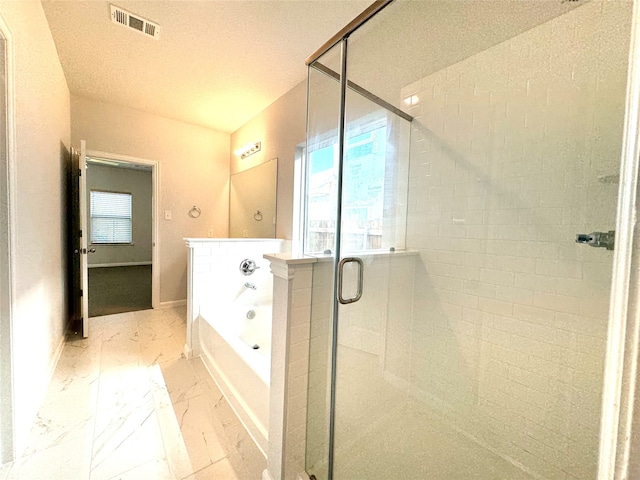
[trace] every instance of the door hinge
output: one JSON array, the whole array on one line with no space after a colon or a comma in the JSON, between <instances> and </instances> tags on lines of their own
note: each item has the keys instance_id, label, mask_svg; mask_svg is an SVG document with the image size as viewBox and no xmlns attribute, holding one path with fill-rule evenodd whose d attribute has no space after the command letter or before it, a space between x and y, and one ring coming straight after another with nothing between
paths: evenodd
<instances>
[{"instance_id":1,"label":"door hinge","mask_svg":"<svg viewBox=\"0 0 640 480\"><path fill-rule=\"evenodd\" d=\"M82 238L83 236L83 232L81 229L79 232L79 237Z\"/></svg>"},{"instance_id":2,"label":"door hinge","mask_svg":"<svg viewBox=\"0 0 640 480\"><path fill-rule=\"evenodd\" d=\"M79 169L78 172L79 172L79 176L82 176L82 169Z\"/></svg>"},{"instance_id":3,"label":"door hinge","mask_svg":"<svg viewBox=\"0 0 640 480\"><path fill-rule=\"evenodd\" d=\"M84 296L83 295L83 291L84 290L80 289L80 297Z\"/></svg>"}]
</instances>

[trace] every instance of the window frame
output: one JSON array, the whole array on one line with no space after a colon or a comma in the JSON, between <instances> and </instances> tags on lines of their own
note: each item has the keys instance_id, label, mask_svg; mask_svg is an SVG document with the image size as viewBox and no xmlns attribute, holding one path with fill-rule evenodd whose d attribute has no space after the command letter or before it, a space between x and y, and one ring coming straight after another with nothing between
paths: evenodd
<instances>
[{"instance_id":1,"label":"window frame","mask_svg":"<svg viewBox=\"0 0 640 480\"><path fill-rule=\"evenodd\" d=\"M88 229L89 237L88 242L90 245L105 246L130 246L134 245L133 232L133 196L132 192L101 189L97 188L89 190L89 203L88 207L89 215ZM131 214L129 218L130 233L131 241L129 242L104 242L94 241L93 236L93 223L92 221L94 217L91 210L92 201L91 198L93 192L105 193L110 194L128 195L131 203ZM117 217L120 218L127 218L125 217Z\"/></svg>"}]
</instances>

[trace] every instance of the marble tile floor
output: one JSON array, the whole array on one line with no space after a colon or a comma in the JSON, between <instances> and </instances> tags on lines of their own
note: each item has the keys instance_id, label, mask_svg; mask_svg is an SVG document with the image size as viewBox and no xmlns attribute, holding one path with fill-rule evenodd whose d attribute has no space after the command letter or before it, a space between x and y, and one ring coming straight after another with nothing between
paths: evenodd
<instances>
[{"instance_id":1,"label":"marble tile floor","mask_svg":"<svg viewBox=\"0 0 640 480\"><path fill-rule=\"evenodd\" d=\"M45 398L33 426L25 451L13 462L0 467L0 480L148 480L259 480L267 462L229 406L199 359L186 360L182 354L185 337L186 307L118 313L90 319L89 339L70 337L64 348Z\"/></svg>"}]
</instances>

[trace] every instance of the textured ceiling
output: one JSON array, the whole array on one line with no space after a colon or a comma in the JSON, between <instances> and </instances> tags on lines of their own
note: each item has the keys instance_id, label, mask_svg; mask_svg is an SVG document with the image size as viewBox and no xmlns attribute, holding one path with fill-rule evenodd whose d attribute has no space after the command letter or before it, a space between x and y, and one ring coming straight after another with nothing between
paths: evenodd
<instances>
[{"instance_id":1,"label":"textured ceiling","mask_svg":"<svg viewBox=\"0 0 640 480\"><path fill-rule=\"evenodd\" d=\"M303 60L369 5L371 0L255 0L112 1L115 5L161 26L160 39L156 40L111 22L109 2L98 0L41 0L71 93L125 106L227 132L233 132L307 76Z\"/></svg>"}]
</instances>

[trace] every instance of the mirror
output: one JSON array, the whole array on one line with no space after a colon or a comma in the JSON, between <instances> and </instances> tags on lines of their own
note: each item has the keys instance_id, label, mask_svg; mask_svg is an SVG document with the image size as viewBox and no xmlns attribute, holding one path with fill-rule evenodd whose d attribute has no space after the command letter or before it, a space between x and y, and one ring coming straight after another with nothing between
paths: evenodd
<instances>
[{"instance_id":1,"label":"mirror","mask_svg":"<svg viewBox=\"0 0 640 480\"><path fill-rule=\"evenodd\" d=\"M275 238L276 215L277 163L277 157L264 163L230 176L229 238Z\"/></svg>"}]
</instances>

